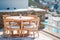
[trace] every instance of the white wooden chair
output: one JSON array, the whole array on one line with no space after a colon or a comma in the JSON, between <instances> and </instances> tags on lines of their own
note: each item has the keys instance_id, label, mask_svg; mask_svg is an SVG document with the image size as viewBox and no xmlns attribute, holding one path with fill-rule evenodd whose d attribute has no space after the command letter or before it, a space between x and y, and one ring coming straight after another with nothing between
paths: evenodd
<instances>
[{"instance_id":1,"label":"white wooden chair","mask_svg":"<svg viewBox=\"0 0 60 40\"><path fill-rule=\"evenodd\" d=\"M19 27L18 22L15 21L11 19L10 21L10 19L8 20L7 21L6 17L9 17L5 15L3 16L4 22L4 30L3 34L6 35L4 34L11 36L15 35L16 34L18 34L19 37L20 34L20 25ZM14 32L15 32L16 33L14 33Z\"/></svg>"},{"instance_id":2,"label":"white wooden chair","mask_svg":"<svg viewBox=\"0 0 60 40\"><path fill-rule=\"evenodd\" d=\"M39 24L39 20L37 19L34 20L32 20L28 21L28 19L25 23L23 20L23 26L24 30L29 30L29 33L30 35L33 35L31 34L30 33L31 31L33 34L35 38L35 34L38 33L38 37L39 37L38 28Z\"/></svg>"}]
</instances>

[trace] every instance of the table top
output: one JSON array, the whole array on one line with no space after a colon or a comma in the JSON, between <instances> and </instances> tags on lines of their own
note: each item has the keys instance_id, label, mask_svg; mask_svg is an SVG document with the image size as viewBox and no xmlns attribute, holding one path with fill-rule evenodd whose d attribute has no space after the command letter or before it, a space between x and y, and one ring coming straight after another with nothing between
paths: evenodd
<instances>
[{"instance_id":1,"label":"table top","mask_svg":"<svg viewBox=\"0 0 60 40\"><path fill-rule=\"evenodd\" d=\"M6 19L10 19L17 20L30 20L34 19L34 17L26 16L8 16L10 17L6 17Z\"/></svg>"}]
</instances>

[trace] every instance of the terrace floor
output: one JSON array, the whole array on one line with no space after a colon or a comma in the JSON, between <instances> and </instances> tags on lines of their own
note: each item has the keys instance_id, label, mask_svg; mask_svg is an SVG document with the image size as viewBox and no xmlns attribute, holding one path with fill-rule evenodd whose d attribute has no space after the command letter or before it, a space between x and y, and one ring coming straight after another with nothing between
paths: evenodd
<instances>
[{"instance_id":1,"label":"terrace floor","mask_svg":"<svg viewBox=\"0 0 60 40\"><path fill-rule=\"evenodd\" d=\"M3 32L3 29L0 29L0 40L56 40L52 38L51 37L46 35L41 31L39 31L39 38L34 38L36 39L27 37L17 38L5 38L2 36Z\"/></svg>"}]
</instances>

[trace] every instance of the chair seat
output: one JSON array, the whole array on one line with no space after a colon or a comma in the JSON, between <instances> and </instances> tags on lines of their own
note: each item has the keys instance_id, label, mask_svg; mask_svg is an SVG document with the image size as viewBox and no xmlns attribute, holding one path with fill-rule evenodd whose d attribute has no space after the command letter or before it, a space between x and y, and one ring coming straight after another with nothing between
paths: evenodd
<instances>
[{"instance_id":1,"label":"chair seat","mask_svg":"<svg viewBox=\"0 0 60 40\"><path fill-rule=\"evenodd\" d=\"M33 28L33 26L23 26L26 28Z\"/></svg>"},{"instance_id":2,"label":"chair seat","mask_svg":"<svg viewBox=\"0 0 60 40\"><path fill-rule=\"evenodd\" d=\"M12 27L8 26L8 28L20 28L20 26L10 26Z\"/></svg>"},{"instance_id":3,"label":"chair seat","mask_svg":"<svg viewBox=\"0 0 60 40\"><path fill-rule=\"evenodd\" d=\"M13 26L10 28L20 28L20 26Z\"/></svg>"},{"instance_id":4,"label":"chair seat","mask_svg":"<svg viewBox=\"0 0 60 40\"><path fill-rule=\"evenodd\" d=\"M23 27L27 28L36 28L35 24L34 26L30 25L26 26Z\"/></svg>"}]
</instances>

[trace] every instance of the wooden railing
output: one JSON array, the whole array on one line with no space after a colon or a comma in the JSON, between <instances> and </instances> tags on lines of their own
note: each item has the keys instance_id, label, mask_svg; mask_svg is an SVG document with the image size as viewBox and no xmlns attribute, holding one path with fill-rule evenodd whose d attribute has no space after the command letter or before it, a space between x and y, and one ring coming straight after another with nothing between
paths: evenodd
<instances>
[{"instance_id":1,"label":"wooden railing","mask_svg":"<svg viewBox=\"0 0 60 40\"><path fill-rule=\"evenodd\" d=\"M45 24L44 22L40 22L43 24L48 26L48 28L43 30L45 31L58 37L60 37L60 33L59 35L58 30L60 30L60 28L56 26L51 26L53 25ZM53 32L53 28L56 28L56 32Z\"/></svg>"}]
</instances>

